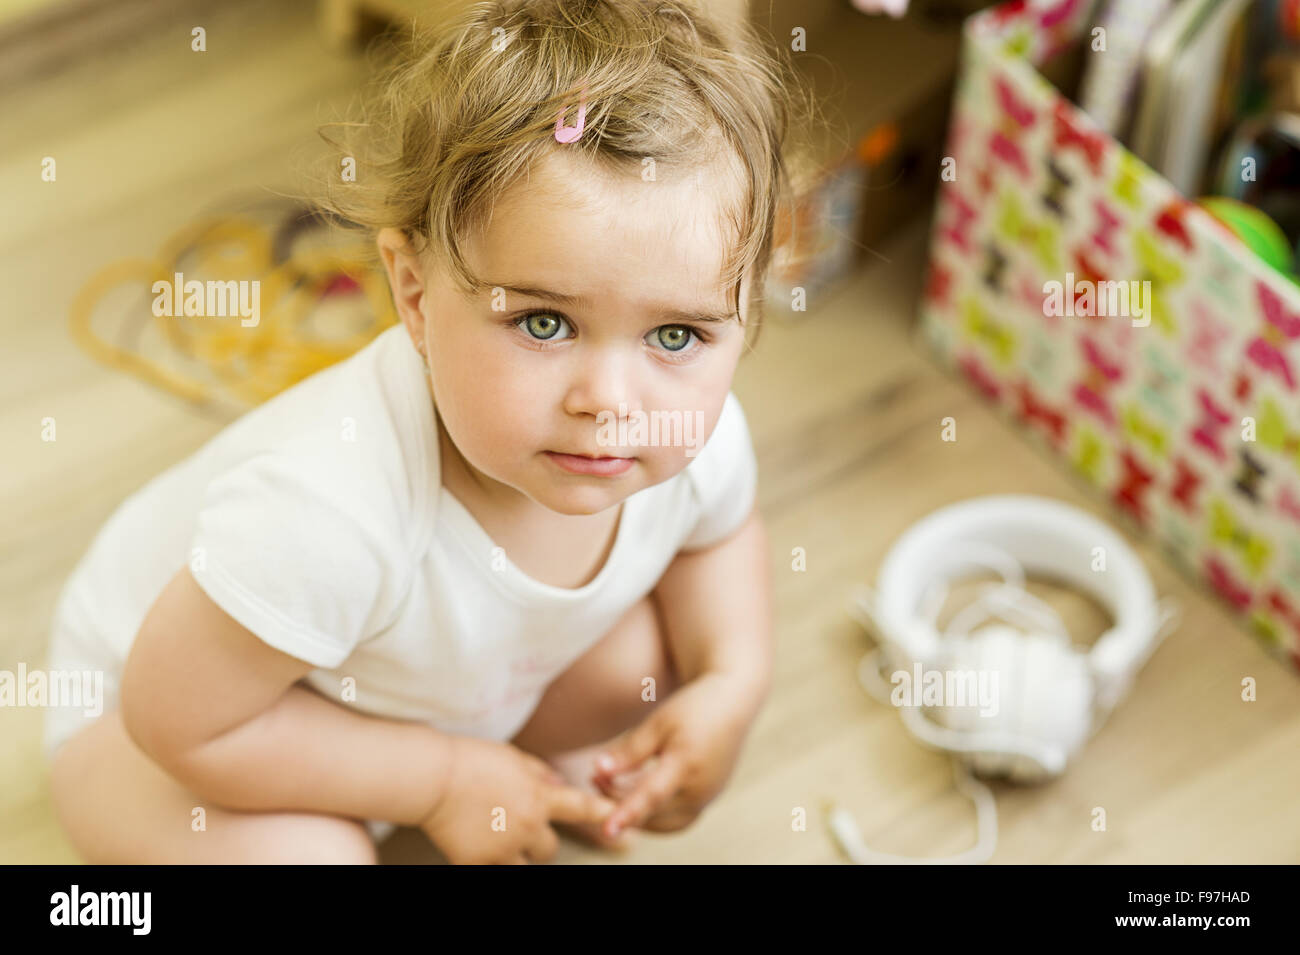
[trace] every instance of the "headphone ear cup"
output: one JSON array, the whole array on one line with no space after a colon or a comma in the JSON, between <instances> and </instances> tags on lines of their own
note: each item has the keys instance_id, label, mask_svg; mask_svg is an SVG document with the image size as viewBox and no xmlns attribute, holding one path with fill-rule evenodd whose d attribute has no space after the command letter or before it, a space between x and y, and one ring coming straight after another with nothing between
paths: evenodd
<instances>
[{"instance_id":1,"label":"headphone ear cup","mask_svg":"<svg viewBox=\"0 0 1300 955\"><path fill-rule=\"evenodd\" d=\"M991 626L976 634L978 671L988 683L995 708L992 714L976 713L977 728L987 731L1019 736L1025 735L1025 637L1020 632L1006 626ZM1023 756L1014 753L993 751L982 755L976 763L976 770L991 776L1016 778L1022 773L1021 764L1027 761Z\"/></svg>"},{"instance_id":2,"label":"headphone ear cup","mask_svg":"<svg viewBox=\"0 0 1300 955\"><path fill-rule=\"evenodd\" d=\"M1060 775L1088 737L1092 724L1093 684L1086 655L1069 644L1063 645L1057 640L1039 635L1026 637L1024 648L1023 706L1026 716L1024 733L1056 750L1062 757L1059 767L1054 769L1026 759L1020 777L1026 781L1039 780Z\"/></svg>"},{"instance_id":3,"label":"headphone ear cup","mask_svg":"<svg viewBox=\"0 0 1300 955\"><path fill-rule=\"evenodd\" d=\"M956 731L973 736L990 733L1020 735L1019 696L1015 689L1018 670L1019 634L1009 628L995 626L982 629L973 634L953 638L947 671L955 671L958 679L973 673L975 687L987 690L990 699L971 701L965 706L947 706L940 710L944 724ZM1004 776L1010 771L1012 760L1009 754L991 750L980 750L963 754L962 758L974 773L986 777Z\"/></svg>"},{"instance_id":4,"label":"headphone ear cup","mask_svg":"<svg viewBox=\"0 0 1300 955\"><path fill-rule=\"evenodd\" d=\"M984 710L978 706L946 707L941 711L948 727L968 734L1004 734L1039 744L1061 755L1060 765L1050 766L1027 754L989 749L968 754L966 760L975 773L991 777L1006 776L1018 782L1035 782L1058 775L1086 737L1091 726L1092 685L1085 656L1049 634L1027 634L996 624L954 641L950 667L964 672L975 671L978 685L987 686L993 705Z\"/></svg>"}]
</instances>

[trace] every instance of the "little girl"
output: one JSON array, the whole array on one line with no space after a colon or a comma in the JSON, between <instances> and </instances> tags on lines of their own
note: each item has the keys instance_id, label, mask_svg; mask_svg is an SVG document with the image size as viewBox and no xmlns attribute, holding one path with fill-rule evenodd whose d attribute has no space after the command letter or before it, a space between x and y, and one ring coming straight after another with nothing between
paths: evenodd
<instances>
[{"instance_id":1,"label":"little girl","mask_svg":"<svg viewBox=\"0 0 1300 955\"><path fill-rule=\"evenodd\" d=\"M453 863L548 860L558 846L553 824L612 847L633 827L664 832L686 827L723 788L770 683L772 652L766 538L755 507L756 467L745 418L729 387L758 310L779 198L790 188L784 146L790 109L779 66L745 27L717 24L686 0L504 0L475 5L399 63L386 84L391 152L357 160L357 178L325 203L371 231L401 320L352 357L307 379L247 414L127 499L102 528L62 591L53 625L50 669L104 672L104 715L51 709L45 739L57 812L74 845L90 862L375 862L375 843L396 825L419 826Z\"/></svg>"}]
</instances>

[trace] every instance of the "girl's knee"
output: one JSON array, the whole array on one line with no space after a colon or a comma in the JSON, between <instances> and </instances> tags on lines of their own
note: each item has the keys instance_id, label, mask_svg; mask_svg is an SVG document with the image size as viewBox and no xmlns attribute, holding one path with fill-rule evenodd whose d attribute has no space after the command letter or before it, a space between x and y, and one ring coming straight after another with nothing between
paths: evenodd
<instances>
[{"instance_id":1,"label":"girl's knee","mask_svg":"<svg viewBox=\"0 0 1300 955\"><path fill-rule=\"evenodd\" d=\"M638 723L657 703L678 688L678 680L658 610L649 595L630 608L612 629L549 686L528 722L512 741L521 748L543 756L602 742Z\"/></svg>"},{"instance_id":2,"label":"girl's knee","mask_svg":"<svg viewBox=\"0 0 1300 955\"><path fill-rule=\"evenodd\" d=\"M603 672L596 673L597 678L606 677L618 679L628 676L636 677L638 686L645 688L647 679L652 680L656 698L664 696L673 691L679 683L671 651L657 606L652 596L647 596L634 605L605 639L602 658Z\"/></svg>"}]
</instances>

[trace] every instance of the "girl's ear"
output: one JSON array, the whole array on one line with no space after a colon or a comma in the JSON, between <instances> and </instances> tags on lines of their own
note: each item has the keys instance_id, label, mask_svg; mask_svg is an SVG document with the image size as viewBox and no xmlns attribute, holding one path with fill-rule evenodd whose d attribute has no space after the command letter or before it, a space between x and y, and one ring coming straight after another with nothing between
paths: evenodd
<instances>
[{"instance_id":1,"label":"girl's ear","mask_svg":"<svg viewBox=\"0 0 1300 955\"><path fill-rule=\"evenodd\" d=\"M423 305L426 288L426 278L421 260L415 253L408 238L403 231L395 228L383 228L376 235L376 244L385 268L397 313L407 329L417 349L423 346L425 332L425 320Z\"/></svg>"}]
</instances>

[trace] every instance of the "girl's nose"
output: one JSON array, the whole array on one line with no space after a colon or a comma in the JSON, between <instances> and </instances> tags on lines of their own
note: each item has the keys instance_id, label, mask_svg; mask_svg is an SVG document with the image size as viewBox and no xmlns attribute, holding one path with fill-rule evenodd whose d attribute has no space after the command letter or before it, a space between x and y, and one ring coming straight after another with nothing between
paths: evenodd
<instances>
[{"instance_id":1,"label":"girl's nose","mask_svg":"<svg viewBox=\"0 0 1300 955\"><path fill-rule=\"evenodd\" d=\"M604 352L591 351L578 358L574 378L566 395L565 408L569 414L598 416L603 412L614 416L614 421L639 409L627 359L613 350Z\"/></svg>"}]
</instances>

